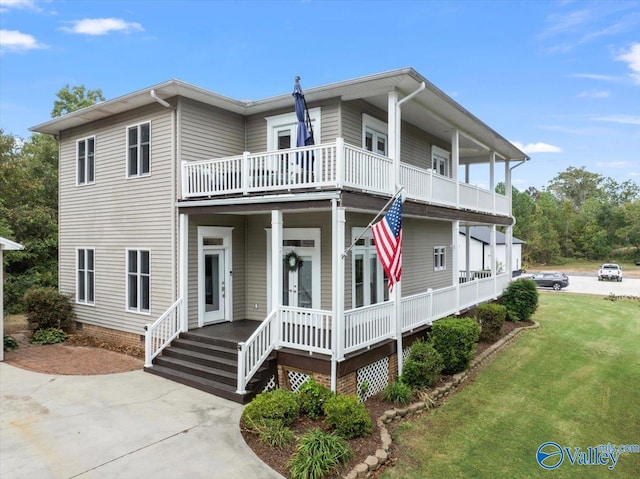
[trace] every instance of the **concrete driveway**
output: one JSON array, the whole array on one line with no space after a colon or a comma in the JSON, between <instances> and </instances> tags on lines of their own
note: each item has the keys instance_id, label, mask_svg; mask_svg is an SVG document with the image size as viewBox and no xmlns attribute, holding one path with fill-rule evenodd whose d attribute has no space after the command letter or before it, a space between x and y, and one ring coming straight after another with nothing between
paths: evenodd
<instances>
[{"instance_id":1,"label":"concrete driveway","mask_svg":"<svg viewBox=\"0 0 640 479\"><path fill-rule=\"evenodd\" d=\"M238 424L242 409L240 405L140 371L97 376L59 376L35 373L0 362L0 478L136 478L282 478L254 455L240 436Z\"/></svg>"},{"instance_id":2,"label":"concrete driveway","mask_svg":"<svg viewBox=\"0 0 640 479\"><path fill-rule=\"evenodd\" d=\"M606 281L598 281L597 275L589 276L577 276L569 275L569 286L561 291L569 293L579 293L601 295L606 296L612 293L619 295L627 295L640 296L640 279L632 278L624 278L622 282Z\"/></svg>"}]
</instances>

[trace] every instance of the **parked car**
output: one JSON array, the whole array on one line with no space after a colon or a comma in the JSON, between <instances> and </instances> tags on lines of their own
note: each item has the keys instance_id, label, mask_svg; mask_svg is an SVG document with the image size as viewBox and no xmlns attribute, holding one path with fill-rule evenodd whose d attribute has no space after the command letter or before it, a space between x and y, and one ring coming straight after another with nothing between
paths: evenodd
<instances>
[{"instance_id":1,"label":"parked car","mask_svg":"<svg viewBox=\"0 0 640 479\"><path fill-rule=\"evenodd\" d=\"M569 283L569 279L567 275L563 273L559 272L541 272L533 275L531 279L535 282L538 287L548 287L552 288L557 291L563 288L568 287Z\"/></svg>"},{"instance_id":2,"label":"parked car","mask_svg":"<svg viewBox=\"0 0 640 479\"><path fill-rule=\"evenodd\" d=\"M606 279L609 280L615 280L621 282L623 277L622 270L618 264L603 264L600 268L598 272L598 280L602 281Z\"/></svg>"}]
</instances>

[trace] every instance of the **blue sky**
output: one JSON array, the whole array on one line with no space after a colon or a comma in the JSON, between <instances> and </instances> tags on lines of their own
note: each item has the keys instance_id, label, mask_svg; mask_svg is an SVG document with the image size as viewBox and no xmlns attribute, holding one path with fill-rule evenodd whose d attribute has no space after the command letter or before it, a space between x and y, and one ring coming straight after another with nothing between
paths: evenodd
<instances>
[{"instance_id":1,"label":"blue sky","mask_svg":"<svg viewBox=\"0 0 640 479\"><path fill-rule=\"evenodd\" d=\"M108 100L174 77L237 99L258 99L290 92L296 75L301 76L303 89L410 65L495 130L527 152L533 161L514 170L514 185L521 189L533 186L540 189L568 166L581 167L617 180L640 182L640 1L381 1L323 1L319 0L243 2L209 1L96 1L0 0L0 126L5 132L28 138L28 128L49 119L56 92L67 84L101 89Z\"/></svg>"}]
</instances>

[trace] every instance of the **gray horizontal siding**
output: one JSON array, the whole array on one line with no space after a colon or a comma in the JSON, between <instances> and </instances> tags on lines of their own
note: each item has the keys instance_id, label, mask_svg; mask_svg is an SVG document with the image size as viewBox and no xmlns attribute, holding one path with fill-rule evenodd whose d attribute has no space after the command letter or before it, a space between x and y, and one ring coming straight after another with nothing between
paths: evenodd
<instances>
[{"instance_id":1,"label":"gray horizontal siding","mask_svg":"<svg viewBox=\"0 0 640 479\"><path fill-rule=\"evenodd\" d=\"M80 247L95 247L95 306L76 305L77 320L91 324L134 333L143 334L143 325L152 321L165 311L175 296L172 278L172 234L171 223L175 194L172 182L171 143L171 112L159 105L152 105L110 119L92 123L61 134L60 151L59 274L61 291L75 296L76 283L75 260L75 248ZM151 315L126 312L126 248L142 248L151 250ZM151 176L142 178L126 178L126 127L144 121L151 121ZM95 185L76 186L76 140L95 134Z\"/></svg>"}]
</instances>

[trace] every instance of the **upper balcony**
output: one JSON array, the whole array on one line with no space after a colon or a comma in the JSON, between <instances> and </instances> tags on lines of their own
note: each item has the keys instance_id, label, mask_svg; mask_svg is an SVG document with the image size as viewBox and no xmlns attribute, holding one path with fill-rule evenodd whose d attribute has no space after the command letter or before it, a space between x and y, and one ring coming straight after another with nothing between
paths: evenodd
<instances>
[{"instance_id":1,"label":"upper balcony","mask_svg":"<svg viewBox=\"0 0 640 479\"><path fill-rule=\"evenodd\" d=\"M346 144L341 137L336 142L298 148L258 153L246 153L238 156L189 162L182 162L182 199L208 198L233 194L256 194L303 191L311 189L345 189L391 196L395 193L393 160L361 148ZM440 175L433 171L401 162L398 183L404 186L406 198L432 204L506 216L510 215L509 200L505 196Z\"/></svg>"}]
</instances>

